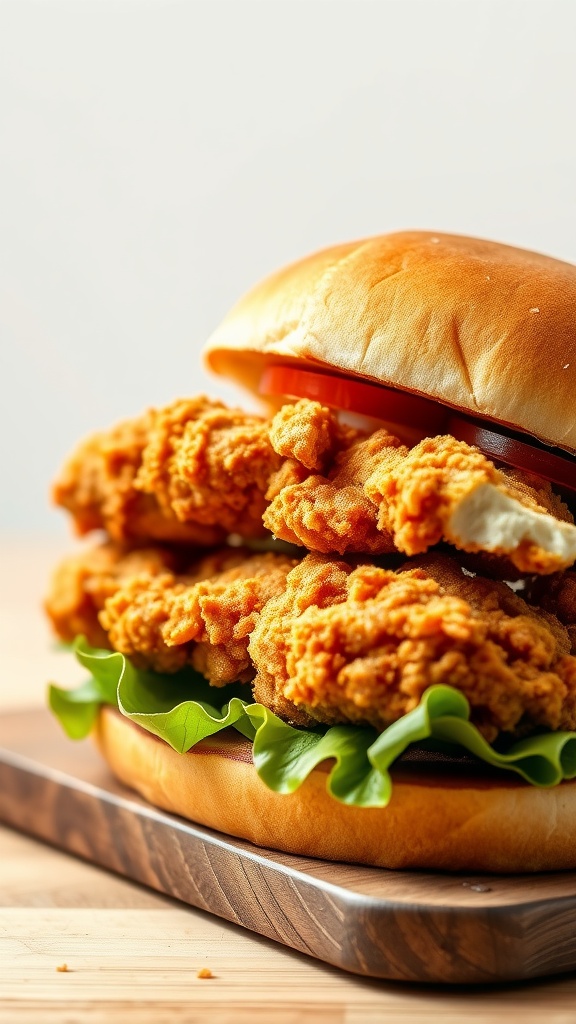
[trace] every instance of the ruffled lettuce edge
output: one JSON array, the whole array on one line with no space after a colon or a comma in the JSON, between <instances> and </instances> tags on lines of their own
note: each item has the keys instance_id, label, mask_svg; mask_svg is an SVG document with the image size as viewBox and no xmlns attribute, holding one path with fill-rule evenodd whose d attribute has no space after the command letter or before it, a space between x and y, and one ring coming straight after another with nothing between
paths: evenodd
<instances>
[{"instance_id":1,"label":"ruffled lettuce edge","mask_svg":"<svg viewBox=\"0 0 576 1024\"><path fill-rule=\"evenodd\" d=\"M230 727L252 741L254 765L259 776L268 787L278 793L293 793L320 763L327 762L327 788L332 797L345 804L361 807L385 807L392 794L391 765L414 744L434 744L455 754L467 753L490 766L513 772L535 786L550 787L576 776L576 732L545 732L517 741L502 753L490 745L470 721L469 703L461 692L447 685L434 685L424 693L418 706L380 733L365 726L341 725L310 730L294 729L261 704L251 701L249 689L238 684L218 689L191 668L170 676L138 669L121 653L91 648L82 637L73 644L76 657L90 677L78 688L67 691L53 684L49 685L48 704L69 737L78 740L90 734L102 704L117 707L121 714L183 753L202 740Z\"/></svg>"}]
</instances>

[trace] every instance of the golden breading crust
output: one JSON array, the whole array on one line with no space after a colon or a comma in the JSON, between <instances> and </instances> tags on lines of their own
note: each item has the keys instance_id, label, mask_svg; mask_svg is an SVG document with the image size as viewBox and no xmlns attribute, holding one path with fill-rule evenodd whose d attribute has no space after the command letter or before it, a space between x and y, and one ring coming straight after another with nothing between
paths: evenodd
<instances>
[{"instance_id":1,"label":"golden breading crust","mask_svg":"<svg viewBox=\"0 0 576 1024\"><path fill-rule=\"evenodd\" d=\"M107 632L110 646L130 656L134 664L161 672L174 672L190 663L214 685L219 686L235 681L249 681L254 673L247 651L249 635L264 604L283 590L287 574L295 565L295 559L270 552L255 554L230 549L218 557L219 565L215 567L213 555L195 567L188 576L162 575L152 579L137 575L106 601L99 620Z\"/></svg>"},{"instance_id":2,"label":"golden breading crust","mask_svg":"<svg viewBox=\"0 0 576 1024\"><path fill-rule=\"evenodd\" d=\"M283 407L271 421L202 397L175 403L85 441L64 468L54 488L54 499L72 513L79 533L102 527L117 541L134 543L154 540L210 546L224 541L232 533L247 539L271 533L281 539L322 553L420 554L443 540L469 553L490 553L486 566L512 564L512 573L547 574L570 566L576 558L576 529L569 511L547 484L525 474L496 468L480 451L447 435L424 439L410 450L383 428L368 435L340 424L337 415L325 406L304 399Z\"/></svg>"},{"instance_id":3,"label":"golden breading crust","mask_svg":"<svg viewBox=\"0 0 576 1024\"><path fill-rule=\"evenodd\" d=\"M66 642L72 642L77 635L84 635L93 647L109 647L107 635L98 618L107 598L113 595L124 583L134 576L143 575L150 578L162 573L183 571L192 559L192 552L185 548L170 548L158 545L132 549L114 542L107 542L68 557L59 564L52 574L45 609L58 636Z\"/></svg>"},{"instance_id":4,"label":"golden breading crust","mask_svg":"<svg viewBox=\"0 0 576 1024\"><path fill-rule=\"evenodd\" d=\"M452 559L439 557L396 573L370 564L356 567L311 553L288 575L286 591L266 604L250 640L249 653L257 669L254 696L286 718L302 721L304 717L326 723L348 722L374 725L379 731L415 707L427 686L442 682L460 688L470 702L473 720L490 741L501 732L520 736L536 728L569 729L576 728L576 658L569 655L570 644L565 629L525 603L504 584L466 577Z\"/></svg>"},{"instance_id":5,"label":"golden breading crust","mask_svg":"<svg viewBox=\"0 0 576 1024\"><path fill-rule=\"evenodd\" d=\"M391 532L397 548L410 556L424 552L441 541L446 541L465 551L476 552L483 550L483 544L474 539L474 512L470 512L468 525L458 517L458 511L482 489L489 494L489 504L484 514L488 521L501 515L500 500L512 499L508 516L522 510L551 517L563 523L573 524L573 516L547 483L514 470L499 470L477 449L448 435L424 439L412 449L396 448L387 460L381 460L365 480L364 491L378 508L378 529ZM506 556L521 573L550 573L562 566L563 561L554 547L549 549L521 534L507 545L496 543L488 549L496 556Z\"/></svg>"},{"instance_id":6,"label":"golden breading crust","mask_svg":"<svg viewBox=\"0 0 576 1024\"><path fill-rule=\"evenodd\" d=\"M54 501L71 512L79 534L103 527L117 541L161 540L209 546L222 542L228 533L240 531L244 537L263 536L262 516L266 503L264 497L270 475L282 462L268 441L266 421L236 409L227 409L222 403L201 397L178 401L163 409L149 411L139 418L121 424L107 433L94 435L81 444L64 467L53 488Z\"/></svg>"},{"instance_id":7,"label":"golden breading crust","mask_svg":"<svg viewBox=\"0 0 576 1024\"><path fill-rule=\"evenodd\" d=\"M338 454L327 475L314 474L301 479L290 480L284 467L279 474L280 480L273 478L267 496L272 501L264 514L264 523L275 536L292 543L304 545L307 549L328 553L368 552L372 554L391 553L397 549L392 531L378 524L378 509L364 490L365 481L374 467L394 460L400 442L386 431L381 430L365 438L359 439Z\"/></svg>"},{"instance_id":8,"label":"golden breading crust","mask_svg":"<svg viewBox=\"0 0 576 1024\"><path fill-rule=\"evenodd\" d=\"M296 724L351 722L383 728L416 706L425 688L440 681L461 689L471 703L473 720L491 741L501 732L520 736L537 728L576 729L576 659L570 655L571 633L551 611L530 606L505 584L465 574L454 559L434 554L412 559L396 571L371 564L356 564L312 553L301 561L272 552L254 554L239 548L222 548L201 559L163 547L129 550L111 542L66 560L55 573L46 607L57 631L66 641L83 632L92 644L125 652L138 666L169 673L191 664L215 685L255 679L255 698ZM553 576L542 602L571 618L575 573Z\"/></svg>"},{"instance_id":9,"label":"golden breading crust","mask_svg":"<svg viewBox=\"0 0 576 1024\"><path fill-rule=\"evenodd\" d=\"M296 565L296 559L272 552L250 553L244 549L223 548L195 562L165 548L152 548L129 552L120 546L110 543L65 561L55 573L46 607L56 630L63 639L72 640L76 634L84 634L92 645L117 650L129 656L137 666L171 674L190 663L216 686L252 679L254 671L247 653L248 637L264 604L283 590L287 574Z\"/></svg>"},{"instance_id":10,"label":"golden breading crust","mask_svg":"<svg viewBox=\"0 0 576 1024\"><path fill-rule=\"evenodd\" d=\"M270 474L281 462L268 440L268 423L259 417L236 409L228 409L221 403L200 398L194 400L177 402L168 408L152 412L152 426L135 483L141 491L154 497L164 513L176 515L177 521L221 528L229 534L239 528L244 537L262 535L262 516L265 506L264 495Z\"/></svg>"}]
</instances>

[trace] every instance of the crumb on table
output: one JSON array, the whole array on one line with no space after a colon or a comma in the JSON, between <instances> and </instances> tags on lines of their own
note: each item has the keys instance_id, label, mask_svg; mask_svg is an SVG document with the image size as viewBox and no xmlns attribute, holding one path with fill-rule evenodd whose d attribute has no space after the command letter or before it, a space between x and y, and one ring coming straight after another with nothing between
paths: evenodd
<instances>
[{"instance_id":1,"label":"crumb on table","mask_svg":"<svg viewBox=\"0 0 576 1024\"><path fill-rule=\"evenodd\" d=\"M62 963L64 964L59 965L56 967L56 971L61 973L65 973L69 972L69 969L67 963Z\"/></svg>"},{"instance_id":2,"label":"crumb on table","mask_svg":"<svg viewBox=\"0 0 576 1024\"><path fill-rule=\"evenodd\" d=\"M205 967L200 969L197 973L197 977L201 979L210 979L214 977L213 973L210 969Z\"/></svg>"}]
</instances>

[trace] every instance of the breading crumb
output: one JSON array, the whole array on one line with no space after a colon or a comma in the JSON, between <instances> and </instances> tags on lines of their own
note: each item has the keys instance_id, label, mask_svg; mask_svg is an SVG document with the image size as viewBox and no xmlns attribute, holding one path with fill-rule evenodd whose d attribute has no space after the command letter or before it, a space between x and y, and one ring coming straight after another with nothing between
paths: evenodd
<instances>
[{"instance_id":1,"label":"breading crumb","mask_svg":"<svg viewBox=\"0 0 576 1024\"><path fill-rule=\"evenodd\" d=\"M212 979L214 976L212 972L209 968L201 968L197 973L197 977L201 979Z\"/></svg>"},{"instance_id":2,"label":"breading crumb","mask_svg":"<svg viewBox=\"0 0 576 1024\"><path fill-rule=\"evenodd\" d=\"M64 963L56 967L56 971L60 973L69 973L69 969L68 964Z\"/></svg>"}]
</instances>

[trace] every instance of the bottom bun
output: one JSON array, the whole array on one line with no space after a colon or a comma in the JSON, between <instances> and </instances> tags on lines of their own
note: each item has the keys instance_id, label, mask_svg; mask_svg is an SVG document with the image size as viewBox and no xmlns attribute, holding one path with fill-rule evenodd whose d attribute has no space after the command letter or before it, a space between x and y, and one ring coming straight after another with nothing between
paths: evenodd
<instances>
[{"instance_id":1,"label":"bottom bun","mask_svg":"<svg viewBox=\"0 0 576 1024\"><path fill-rule=\"evenodd\" d=\"M409 868L517 873L576 868L576 782L565 782L551 789L540 789L496 771L465 764L444 765L433 761L403 763L393 770L393 795L387 808L357 808L339 803L326 792L327 767L317 767L293 795L273 793L258 777L253 765L250 744L231 729L203 741L183 755L107 706L101 710L95 730L95 740L116 777L158 807L176 813L192 821L264 847L305 856L391 868Z\"/></svg>"}]
</instances>

